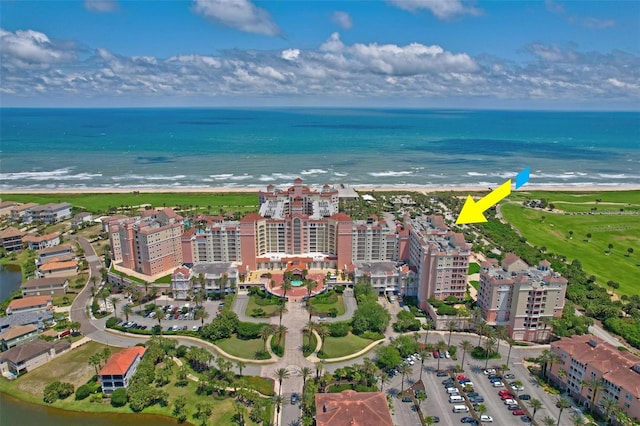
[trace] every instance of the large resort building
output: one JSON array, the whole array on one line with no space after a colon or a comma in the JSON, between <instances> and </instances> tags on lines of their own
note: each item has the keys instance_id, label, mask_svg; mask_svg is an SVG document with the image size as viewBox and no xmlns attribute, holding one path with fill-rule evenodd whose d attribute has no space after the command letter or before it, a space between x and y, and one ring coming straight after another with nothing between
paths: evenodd
<instances>
[{"instance_id":1,"label":"large resort building","mask_svg":"<svg viewBox=\"0 0 640 426\"><path fill-rule=\"evenodd\" d=\"M478 291L478 304L481 308L483 317L489 325L506 325L510 337L515 340L534 341L545 341L549 339L551 330L548 326L548 320L561 316L564 307L565 295L568 281L550 268L550 263L544 259L535 267L531 267L514 254L510 253L503 260L500 268L495 259L490 259L481 265L480 279Z\"/></svg>"},{"instance_id":2,"label":"large resort building","mask_svg":"<svg viewBox=\"0 0 640 426\"><path fill-rule=\"evenodd\" d=\"M317 190L309 189L298 177L291 187L282 190L270 185L258 194L260 205L259 213L250 213L239 220L227 220L220 216L195 216L186 227L181 217L169 209L148 212L144 217L133 219L117 219L109 223L113 260L118 267L149 275L173 273L172 290L178 298L188 297L189 291L200 287L218 292L222 287L261 285L280 284L284 274L289 273L300 279L309 278L319 282L318 292L329 282L350 285L366 275L380 294L392 292L417 296L420 304L424 309L430 297L442 300L450 296L464 299L470 247L462 235L449 231L441 216L406 217L404 224L389 223L375 216L362 220L355 220L339 211L340 191L329 184Z\"/></svg>"}]
</instances>

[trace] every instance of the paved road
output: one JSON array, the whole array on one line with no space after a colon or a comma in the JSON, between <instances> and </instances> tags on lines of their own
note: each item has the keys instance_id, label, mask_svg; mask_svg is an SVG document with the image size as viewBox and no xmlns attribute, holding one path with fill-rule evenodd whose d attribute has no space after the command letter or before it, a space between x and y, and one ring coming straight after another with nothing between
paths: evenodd
<instances>
[{"instance_id":1,"label":"paved road","mask_svg":"<svg viewBox=\"0 0 640 426\"><path fill-rule=\"evenodd\" d=\"M353 316L353 314L357 308L357 303L352 289L345 289L343 295L343 299L345 307L345 314L332 318L329 317L325 318L325 321L332 322L343 321L351 319Z\"/></svg>"}]
</instances>

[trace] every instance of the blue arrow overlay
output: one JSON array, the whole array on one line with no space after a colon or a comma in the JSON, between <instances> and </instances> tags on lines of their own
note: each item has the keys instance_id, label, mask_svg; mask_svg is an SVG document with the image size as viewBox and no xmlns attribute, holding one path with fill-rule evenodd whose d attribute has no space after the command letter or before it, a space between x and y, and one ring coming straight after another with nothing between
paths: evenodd
<instances>
[{"instance_id":1,"label":"blue arrow overlay","mask_svg":"<svg viewBox=\"0 0 640 426\"><path fill-rule=\"evenodd\" d=\"M528 182L530 177L530 168L526 168L517 174L515 181L515 189L517 190Z\"/></svg>"}]
</instances>

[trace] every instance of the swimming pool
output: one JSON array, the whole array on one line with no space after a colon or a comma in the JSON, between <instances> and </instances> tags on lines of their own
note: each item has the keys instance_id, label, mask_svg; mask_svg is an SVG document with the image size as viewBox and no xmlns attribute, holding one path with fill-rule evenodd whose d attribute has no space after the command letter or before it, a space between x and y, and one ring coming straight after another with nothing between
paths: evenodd
<instances>
[{"instance_id":1,"label":"swimming pool","mask_svg":"<svg viewBox=\"0 0 640 426\"><path fill-rule=\"evenodd\" d=\"M292 286L295 287L299 287L303 285L303 282L300 280L292 280L291 283Z\"/></svg>"}]
</instances>

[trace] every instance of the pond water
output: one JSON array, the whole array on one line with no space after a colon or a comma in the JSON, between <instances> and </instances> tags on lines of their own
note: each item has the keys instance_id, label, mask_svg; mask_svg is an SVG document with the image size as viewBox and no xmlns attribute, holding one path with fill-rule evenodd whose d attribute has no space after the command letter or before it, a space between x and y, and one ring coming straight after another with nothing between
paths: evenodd
<instances>
[{"instance_id":1,"label":"pond water","mask_svg":"<svg viewBox=\"0 0 640 426\"><path fill-rule=\"evenodd\" d=\"M4 300L10 296L13 291L17 290L20 286L22 278L21 269L19 265L8 264L10 265L0 265L0 301Z\"/></svg>"},{"instance_id":2,"label":"pond water","mask_svg":"<svg viewBox=\"0 0 640 426\"><path fill-rule=\"evenodd\" d=\"M161 426L178 425L177 420L168 417L146 414L87 413L63 410L42 405L25 402L14 398L4 393L0 393L0 425L39 426L111 426L115 425L122 426Z\"/></svg>"}]
</instances>

